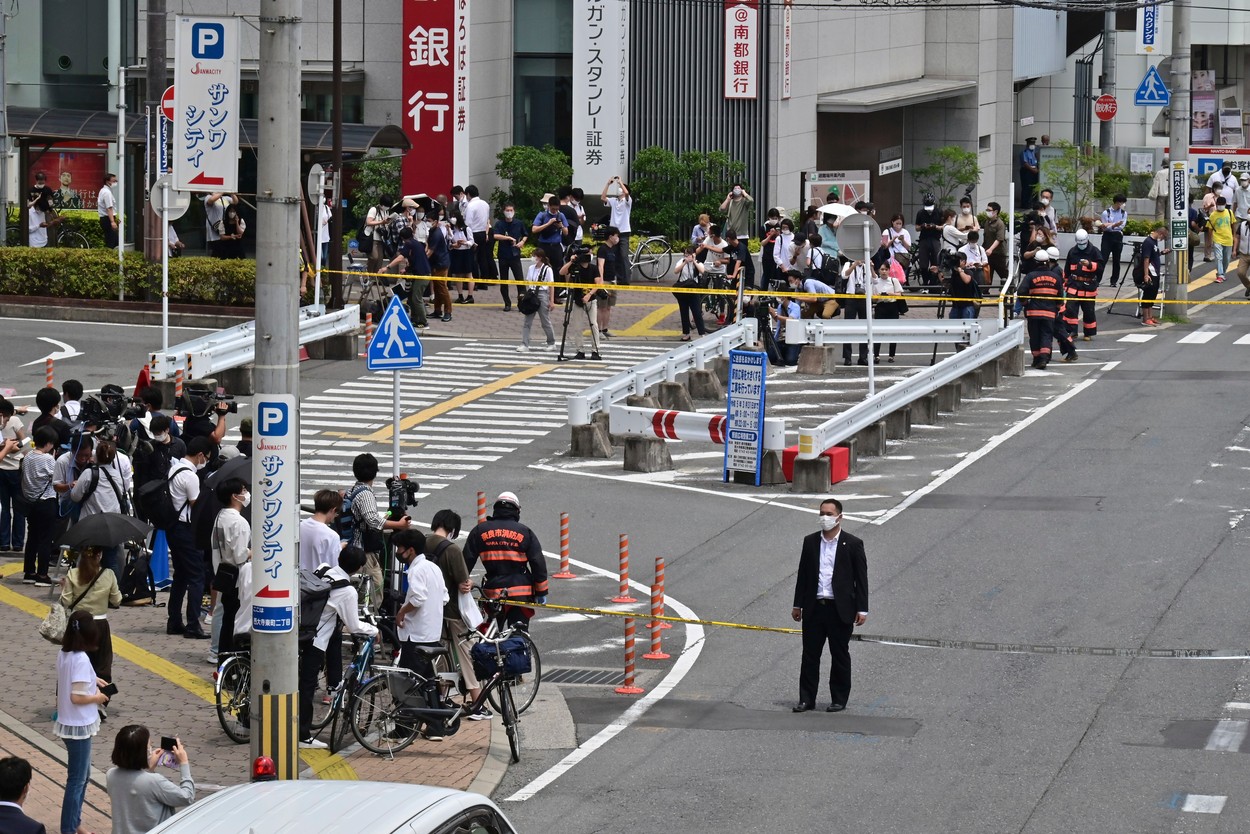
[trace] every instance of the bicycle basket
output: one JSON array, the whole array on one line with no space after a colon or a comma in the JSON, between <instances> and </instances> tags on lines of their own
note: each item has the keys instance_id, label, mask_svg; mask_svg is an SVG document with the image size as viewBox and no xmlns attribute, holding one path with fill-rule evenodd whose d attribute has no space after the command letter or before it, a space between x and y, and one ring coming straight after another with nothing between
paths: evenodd
<instances>
[{"instance_id":1,"label":"bicycle basket","mask_svg":"<svg viewBox=\"0 0 1250 834\"><path fill-rule=\"evenodd\" d=\"M520 637L511 637L500 644L503 660L505 674L514 676L531 673L531 660L525 640ZM470 649L475 672L479 678L491 677L499 669L494 644L487 642L479 642Z\"/></svg>"}]
</instances>

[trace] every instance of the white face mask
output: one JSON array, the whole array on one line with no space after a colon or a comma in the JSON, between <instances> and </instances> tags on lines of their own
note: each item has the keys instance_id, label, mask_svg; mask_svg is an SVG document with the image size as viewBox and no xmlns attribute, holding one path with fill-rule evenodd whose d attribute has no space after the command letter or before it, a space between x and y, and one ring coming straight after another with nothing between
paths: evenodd
<instances>
[{"instance_id":1,"label":"white face mask","mask_svg":"<svg viewBox=\"0 0 1250 834\"><path fill-rule=\"evenodd\" d=\"M994 210L987 210L987 216L989 217L993 217L997 216L998 212Z\"/></svg>"},{"instance_id":2,"label":"white face mask","mask_svg":"<svg viewBox=\"0 0 1250 834\"><path fill-rule=\"evenodd\" d=\"M1050 198L1043 197L1040 201L1043 206L1046 206L1050 204Z\"/></svg>"},{"instance_id":3,"label":"white face mask","mask_svg":"<svg viewBox=\"0 0 1250 834\"><path fill-rule=\"evenodd\" d=\"M509 211L504 213L504 217L508 220L512 220L515 216L514 212Z\"/></svg>"},{"instance_id":4,"label":"white face mask","mask_svg":"<svg viewBox=\"0 0 1250 834\"><path fill-rule=\"evenodd\" d=\"M1036 149L1036 145L1034 144L1030 144L1027 146L1028 150L1032 151Z\"/></svg>"},{"instance_id":5,"label":"white face mask","mask_svg":"<svg viewBox=\"0 0 1250 834\"><path fill-rule=\"evenodd\" d=\"M415 219L419 221L424 219L426 213L419 211L415 213Z\"/></svg>"},{"instance_id":6,"label":"white face mask","mask_svg":"<svg viewBox=\"0 0 1250 834\"><path fill-rule=\"evenodd\" d=\"M820 525L822 530L826 532L834 530L839 525L840 516L820 515Z\"/></svg>"},{"instance_id":7,"label":"white face mask","mask_svg":"<svg viewBox=\"0 0 1250 834\"><path fill-rule=\"evenodd\" d=\"M928 203L924 204L924 206L925 211L930 211L934 210L935 206L933 203Z\"/></svg>"},{"instance_id":8,"label":"white face mask","mask_svg":"<svg viewBox=\"0 0 1250 834\"><path fill-rule=\"evenodd\" d=\"M1076 245L1078 249L1084 250L1088 245L1087 241L1079 241Z\"/></svg>"},{"instance_id":9,"label":"white face mask","mask_svg":"<svg viewBox=\"0 0 1250 834\"><path fill-rule=\"evenodd\" d=\"M246 491L240 494L240 502L242 507L245 508L250 505L251 497L250 492Z\"/></svg>"},{"instance_id":10,"label":"white face mask","mask_svg":"<svg viewBox=\"0 0 1250 834\"><path fill-rule=\"evenodd\" d=\"M962 213L966 215L971 214L971 208L969 207L964 207L961 209Z\"/></svg>"},{"instance_id":11,"label":"white face mask","mask_svg":"<svg viewBox=\"0 0 1250 834\"><path fill-rule=\"evenodd\" d=\"M159 433L155 434L153 438L155 442L164 444L169 442L169 435L166 431L165 433Z\"/></svg>"},{"instance_id":12,"label":"white face mask","mask_svg":"<svg viewBox=\"0 0 1250 834\"><path fill-rule=\"evenodd\" d=\"M206 466L206 461L195 464L195 469L197 472L204 469Z\"/></svg>"},{"instance_id":13,"label":"white face mask","mask_svg":"<svg viewBox=\"0 0 1250 834\"><path fill-rule=\"evenodd\" d=\"M741 196L742 192L742 189L738 187L734 187L733 192L734 196Z\"/></svg>"}]
</instances>

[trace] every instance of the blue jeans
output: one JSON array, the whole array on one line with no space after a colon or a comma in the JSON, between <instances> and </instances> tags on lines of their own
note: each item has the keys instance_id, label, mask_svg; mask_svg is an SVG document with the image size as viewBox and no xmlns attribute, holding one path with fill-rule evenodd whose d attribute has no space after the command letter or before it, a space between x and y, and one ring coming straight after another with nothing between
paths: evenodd
<instances>
[{"instance_id":1,"label":"blue jeans","mask_svg":"<svg viewBox=\"0 0 1250 834\"><path fill-rule=\"evenodd\" d=\"M61 834L75 834L81 822L82 812L91 761L92 738L79 739L62 739L68 751L68 770L61 815L60 826Z\"/></svg>"},{"instance_id":2,"label":"blue jeans","mask_svg":"<svg viewBox=\"0 0 1250 834\"><path fill-rule=\"evenodd\" d=\"M13 504L12 497L16 495L20 487L20 470L5 470L0 472L0 549L11 547L17 550L24 549L26 523L24 514L20 513Z\"/></svg>"},{"instance_id":3,"label":"blue jeans","mask_svg":"<svg viewBox=\"0 0 1250 834\"><path fill-rule=\"evenodd\" d=\"M952 301L949 319L978 319L979 309L975 304L956 301Z\"/></svg>"},{"instance_id":4,"label":"blue jeans","mask_svg":"<svg viewBox=\"0 0 1250 834\"><path fill-rule=\"evenodd\" d=\"M1231 260L1232 245L1228 245L1215 243L1214 248L1216 264L1216 272L1218 277L1223 278L1225 275Z\"/></svg>"}]
</instances>

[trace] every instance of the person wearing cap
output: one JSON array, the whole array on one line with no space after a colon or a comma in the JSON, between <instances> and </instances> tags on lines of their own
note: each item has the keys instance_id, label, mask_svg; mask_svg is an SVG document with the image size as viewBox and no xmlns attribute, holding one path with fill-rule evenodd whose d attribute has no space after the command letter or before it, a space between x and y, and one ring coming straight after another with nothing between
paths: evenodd
<instances>
[{"instance_id":1,"label":"person wearing cap","mask_svg":"<svg viewBox=\"0 0 1250 834\"><path fill-rule=\"evenodd\" d=\"M1126 195L1118 194L1113 197L1113 204L1101 213L1102 232L1101 249L1104 257L1102 267L1111 266L1110 286L1116 286L1120 276L1120 258L1123 245L1123 231L1129 216L1125 210ZM1101 281L1102 273L1101 268L1099 277Z\"/></svg>"},{"instance_id":2,"label":"person wearing cap","mask_svg":"<svg viewBox=\"0 0 1250 834\"><path fill-rule=\"evenodd\" d=\"M1065 331L1071 340L1075 340L1079 313L1083 323L1083 341L1091 341L1097 332L1095 305L1099 280L1104 264L1104 255L1090 242L1087 230L1078 229L1075 235L1075 244L1068 253L1065 262L1065 286L1068 299L1062 314Z\"/></svg>"},{"instance_id":3,"label":"person wearing cap","mask_svg":"<svg viewBox=\"0 0 1250 834\"><path fill-rule=\"evenodd\" d=\"M1077 353L1064 328L1055 329L1055 322L1063 302L1063 289L1061 276L1054 262L1058 257L1058 250L1039 248L1033 256L1033 268L1020 285L1017 292L1025 310L1033 368L1044 370L1052 357L1052 341L1057 338L1065 361L1069 362L1077 360Z\"/></svg>"},{"instance_id":4,"label":"person wearing cap","mask_svg":"<svg viewBox=\"0 0 1250 834\"><path fill-rule=\"evenodd\" d=\"M555 194L548 193L543 196L544 209L538 213L530 230L536 239L537 244L547 253L549 261L555 268L564 263L564 240L568 233L568 223L561 211L559 198Z\"/></svg>"},{"instance_id":5,"label":"person wearing cap","mask_svg":"<svg viewBox=\"0 0 1250 834\"><path fill-rule=\"evenodd\" d=\"M1142 324L1146 326L1157 326L1158 322L1153 315L1154 302L1157 297L1159 289L1159 277L1162 270L1161 255L1165 255L1169 251L1162 243L1166 235L1166 226L1162 223L1157 223L1143 242L1135 268L1134 281L1140 289L1141 295L1140 315Z\"/></svg>"},{"instance_id":6,"label":"person wearing cap","mask_svg":"<svg viewBox=\"0 0 1250 834\"><path fill-rule=\"evenodd\" d=\"M1035 191L1039 182L1039 162L1037 152L1036 137L1028 137L1025 141L1026 148L1021 152L1020 159L1019 174L1021 189L1018 197L1019 203L1023 208L1029 206L1035 198Z\"/></svg>"},{"instance_id":7,"label":"person wearing cap","mask_svg":"<svg viewBox=\"0 0 1250 834\"><path fill-rule=\"evenodd\" d=\"M541 545L532 530L520 521L520 502L514 493L506 491L499 495L493 506L493 514L470 530L464 549L465 564L471 574L480 558L486 571L482 595L489 599L511 599L546 603L548 591L547 567ZM534 610L505 606L500 616L503 624L526 625Z\"/></svg>"},{"instance_id":8,"label":"person wearing cap","mask_svg":"<svg viewBox=\"0 0 1250 834\"><path fill-rule=\"evenodd\" d=\"M918 234L917 271L924 285L929 286L940 286L939 271L943 221L943 213L937 209L933 194L925 194L923 198L923 209L916 215L915 226Z\"/></svg>"}]
</instances>

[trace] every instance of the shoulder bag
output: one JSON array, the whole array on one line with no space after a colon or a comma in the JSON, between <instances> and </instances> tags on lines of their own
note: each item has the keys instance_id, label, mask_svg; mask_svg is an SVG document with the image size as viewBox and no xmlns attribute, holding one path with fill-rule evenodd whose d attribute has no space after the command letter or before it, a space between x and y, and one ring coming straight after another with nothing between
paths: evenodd
<instances>
[{"instance_id":1,"label":"shoulder bag","mask_svg":"<svg viewBox=\"0 0 1250 834\"><path fill-rule=\"evenodd\" d=\"M62 643L70 614L97 582L105 569L101 567L100 571L92 581L73 601L67 608L59 600L51 605L48 612L41 622L38 630L40 635L50 642L58 645Z\"/></svg>"}]
</instances>

